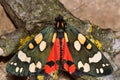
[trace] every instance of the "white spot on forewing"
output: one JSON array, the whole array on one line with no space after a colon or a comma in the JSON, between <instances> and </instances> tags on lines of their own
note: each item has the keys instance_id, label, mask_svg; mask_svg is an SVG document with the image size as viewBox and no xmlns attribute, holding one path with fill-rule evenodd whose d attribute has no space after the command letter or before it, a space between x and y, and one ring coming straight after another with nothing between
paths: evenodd
<instances>
[{"instance_id":1,"label":"white spot on forewing","mask_svg":"<svg viewBox=\"0 0 120 80\"><path fill-rule=\"evenodd\" d=\"M89 63L95 63L99 62L102 58L102 56L101 52L98 51L92 58L89 58Z\"/></svg>"},{"instance_id":2,"label":"white spot on forewing","mask_svg":"<svg viewBox=\"0 0 120 80\"><path fill-rule=\"evenodd\" d=\"M79 70L82 66L83 68L83 65L81 61L79 61L78 64L78 68Z\"/></svg>"},{"instance_id":3,"label":"white spot on forewing","mask_svg":"<svg viewBox=\"0 0 120 80\"><path fill-rule=\"evenodd\" d=\"M99 71L100 70L96 69L96 73L99 73Z\"/></svg>"},{"instance_id":4,"label":"white spot on forewing","mask_svg":"<svg viewBox=\"0 0 120 80\"><path fill-rule=\"evenodd\" d=\"M105 67L105 64L102 64L103 67Z\"/></svg>"},{"instance_id":5,"label":"white spot on forewing","mask_svg":"<svg viewBox=\"0 0 120 80\"><path fill-rule=\"evenodd\" d=\"M14 66L17 66L17 63L14 63Z\"/></svg>"},{"instance_id":6,"label":"white spot on forewing","mask_svg":"<svg viewBox=\"0 0 120 80\"><path fill-rule=\"evenodd\" d=\"M9 63L12 65L13 65L13 62Z\"/></svg>"},{"instance_id":7,"label":"white spot on forewing","mask_svg":"<svg viewBox=\"0 0 120 80\"><path fill-rule=\"evenodd\" d=\"M31 72L35 72L36 65L33 63L32 62L29 66L29 71Z\"/></svg>"},{"instance_id":8,"label":"white spot on forewing","mask_svg":"<svg viewBox=\"0 0 120 80\"><path fill-rule=\"evenodd\" d=\"M20 68L20 74L23 70L23 68Z\"/></svg>"},{"instance_id":9,"label":"white spot on forewing","mask_svg":"<svg viewBox=\"0 0 120 80\"><path fill-rule=\"evenodd\" d=\"M20 71L19 70L19 67L16 67L16 72Z\"/></svg>"},{"instance_id":10,"label":"white spot on forewing","mask_svg":"<svg viewBox=\"0 0 120 80\"><path fill-rule=\"evenodd\" d=\"M39 44L39 48L41 52L42 51L45 50L46 46L46 42L44 41L43 41Z\"/></svg>"},{"instance_id":11,"label":"white spot on forewing","mask_svg":"<svg viewBox=\"0 0 120 80\"><path fill-rule=\"evenodd\" d=\"M38 61L36 65L36 67L40 69L42 66L41 62Z\"/></svg>"},{"instance_id":12,"label":"white spot on forewing","mask_svg":"<svg viewBox=\"0 0 120 80\"><path fill-rule=\"evenodd\" d=\"M106 64L106 66L109 66L109 64Z\"/></svg>"},{"instance_id":13,"label":"white spot on forewing","mask_svg":"<svg viewBox=\"0 0 120 80\"><path fill-rule=\"evenodd\" d=\"M100 72L103 73L104 72L103 68L100 68Z\"/></svg>"},{"instance_id":14,"label":"white spot on forewing","mask_svg":"<svg viewBox=\"0 0 120 80\"><path fill-rule=\"evenodd\" d=\"M26 56L26 55L23 51L19 51L18 54L18 58L21 60L19 61L26 62L30 63L31 59L31 58Z\"/></svg>"},{"instance_id":15,"label":"white spot on forewing","mask_svg":"<svg viewBox=\"0 0 120 80\"><path fill-rule=\"evenodd\" d=\"M84 64L84 66L80 60L78 63L78 69L83 68L84 70L82 71L87 72L91 71L90 70L90 65L87 63Z\"/></svg>"},{"instance_id":16,"label":"white spot on forewing","mask_svg":"<svg viewBox=\"0 0 120 80\"><path fill-rule=\"evenodd\" d=\"M84 66L84 72L89 72L90 70L90 65L87 63L85 63Z\"/></svg>"},{"instance_id":17,"label":"white spot on forewing","mask_svg":"<svg viewBox=\"0 0 120 80\"><path fill-rule=\"evenodd\" d=\"M74 48L78 51L80 51L81 47L81 43L80 45L79 41L76 40L74 43Z\"/></svg>"},{"instance_id":18,"label":"white spot on forewing","mask_svg":"<svg viewBox=\"0 0 120 80\"><path fill-rule=\"evenodd\" d=\"M0 55L3 55L4 52L2 48L0 48Z\"/></svg>"}]
</instances>

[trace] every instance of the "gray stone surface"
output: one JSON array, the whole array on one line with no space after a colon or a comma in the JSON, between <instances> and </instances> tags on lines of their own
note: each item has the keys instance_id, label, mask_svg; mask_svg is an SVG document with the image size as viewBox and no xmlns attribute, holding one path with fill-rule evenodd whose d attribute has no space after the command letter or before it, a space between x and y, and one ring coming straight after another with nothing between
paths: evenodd
<instances>
[{"instance_id":1,"label":"gray stone surface","mask_svg":"<svg viewBox=\"0 0 120 80\"><path fill-rule=\"evenodd\" d=\"M95 1L91 0L60 0L68 10L70 10L73 15L83 20L89 20L93 23L98 25L103 28L110 28L115 31L120 31L120 0L93 0Z\"/></svg>"},{"instance_id":2,"label":"gray stone surface","mask_svg":"<svg viewBox=\"0 0 120 80\"><path fill-rule=\"evenodd\" d=\"M14 25L12 23L6 14L2 6L0 4L0 35L8 33L15 31Z\"/></svg>"}]
</instances>

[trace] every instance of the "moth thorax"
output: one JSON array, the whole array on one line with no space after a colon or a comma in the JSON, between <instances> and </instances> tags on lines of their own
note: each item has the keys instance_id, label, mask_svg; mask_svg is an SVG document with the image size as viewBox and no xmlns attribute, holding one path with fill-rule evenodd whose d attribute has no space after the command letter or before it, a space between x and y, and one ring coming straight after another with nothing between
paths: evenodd
<instances>
[{"instance_id":1,"label":"moth thorax","mask_svg":"<svg viewBox=\"0 0 120 80\"><path fill-rule=\"evenodd\" d=\"M57 22L56 25L56 29L63 29L64 31L65 27L65 22Z\"/></svg>"},{"instance_id":2,"label":"moth thorax","mask_svg":"<svg viewBox=\"0 0 120 80\"><path fill-rule=\"evenodd\" d=\"M59 16L55 18L56 23L55 24L56 29L63 29L64 31L65 27L65 23L66 25L64 18L63 20L63 16L59 15Z\"/></svg>"}]
</instances>

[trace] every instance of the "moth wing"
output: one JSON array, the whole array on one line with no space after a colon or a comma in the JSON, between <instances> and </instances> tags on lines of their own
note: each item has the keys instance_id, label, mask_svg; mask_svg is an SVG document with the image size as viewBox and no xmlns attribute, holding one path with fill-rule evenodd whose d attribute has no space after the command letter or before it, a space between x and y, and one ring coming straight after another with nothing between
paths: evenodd
<instances>
[{"instance_id":1,"label":"moth wing","mask_svg":"<svg viewBox=\"0 0 120 80\"><path fill-rule=\"evenodd\" d=\"M47 61L51 59L47 58L51 56L48 56L51 54L54 55L54 53L51 53L55 51L51 51L51 50L53 46L52 39L54 34L54 30L53 26L49 26L40 31L40 33L38 34L31 40L22 48L18 51L8 63L6 69L7 72L13 75L20 76L27 76L31 74L36 72L37 69L39 69L39 71L43 71L45 69L50 69L48 68L44 68L45 65L49 65L48 66L51 64L47 64ZM56 58L55 56L54 58ZM50 70L49 72L51 72Z\"/></svg>"},{"instance_id":2,"label":"moth wing","mask_svg":"<svg viewBox=\"0 0 120 80\"><path fill-rule=\"evenodd\" d=\"M67 47L68 47L68 51L69 52L65 52L64 50L63 54L68 55L70 56L68 57L67 57L63 55L64 62L65 61L67 62L65 63L64 64L64 69L65 67L67 71L74 75L80 76L79 75L85 74L93 76L104 76L112 73L113 69L110 63L109 62L104 56L93 43L89 40L83 35L75 28L69 25L67 26L66 27L66 34L68 34L63 36L65 36L65 40L62 41L67 45L63 45ZM67 50L66 48L65 48L64 46L65 50Z\"/></svg>"}]
</instances>

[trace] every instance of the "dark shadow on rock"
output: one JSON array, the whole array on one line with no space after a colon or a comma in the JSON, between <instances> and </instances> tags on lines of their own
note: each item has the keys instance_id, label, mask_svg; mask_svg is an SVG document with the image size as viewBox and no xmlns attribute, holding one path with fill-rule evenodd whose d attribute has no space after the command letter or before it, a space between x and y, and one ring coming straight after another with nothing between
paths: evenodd
<instances>
[{"instance_id":1,"label":"dark shadow on rock","mask_svg":"<svg viewBox=\"0 0 120 80\"><path fill-rule=\"evenodd\" d=\"M27 78L25 77L20 77L11 75L7 74L9 75L6 75L7 80L27 80Z\"/></svg>"}]
</instances>

